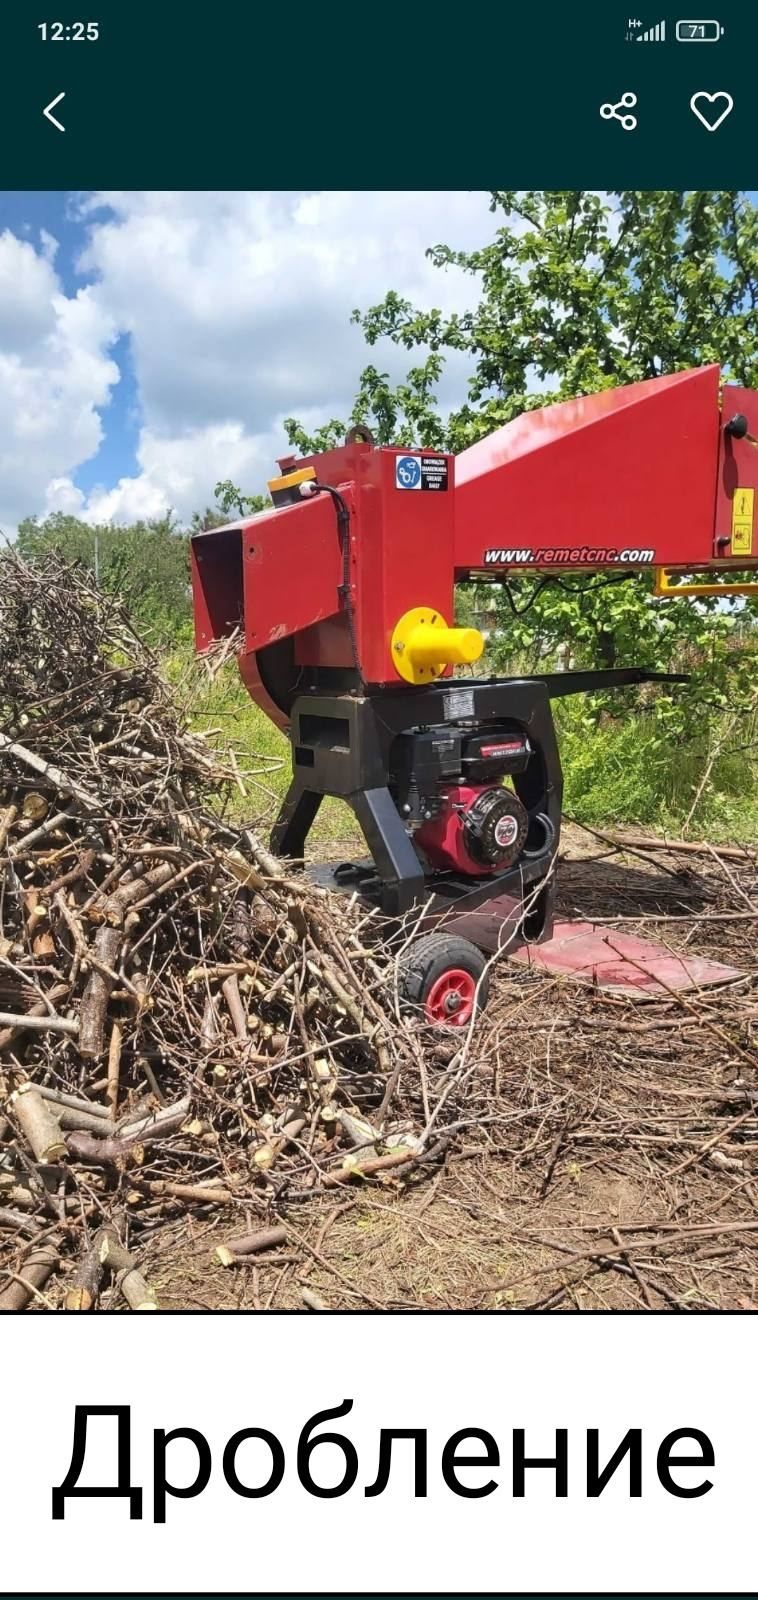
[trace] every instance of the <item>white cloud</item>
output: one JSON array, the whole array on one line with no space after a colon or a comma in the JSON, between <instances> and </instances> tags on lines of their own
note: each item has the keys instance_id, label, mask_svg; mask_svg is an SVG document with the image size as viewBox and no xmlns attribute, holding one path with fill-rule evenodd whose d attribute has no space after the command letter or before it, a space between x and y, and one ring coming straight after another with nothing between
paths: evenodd
<instances>
[{"instance_id":1,"label":"white cloud","mask_svg":"<svg viewBox=\"0 0 758 1600\"><path fill-rule=\"evenodd\" d=\"M349 317L393 289L416 305L450 312L470 304L476 287L461 269L436 270L424 255L429 245L442 241L467 250L486 242L493 230L486 195L462 192L194 193L110 192L90 196L79 206L86 237L80 264L95 280L74 298L63 297L56 279L54 241L44 238L41 253L5 234L16 260L0 261L0 381L5 389L3 361L11 362L13 397L7 404L18 420L6 445L14 462L4 515L57 505L82 511L90 520L155 515L172 506L183 519L212 500L215 481L229 476L251 490L262 488L286 442L281 419L293 414L315 423L349 412L360 371L369 360L397 380L417 357L385 340L371 351ZM77 466L95 452L101 433L99 414L118 375L106 352L111 339L126 332L130 337L141 417L137 473L91 491L84 502L72 481ZM440 392L443 403L454 404L465 395L465 361L452 357Z\"/></svg>"},{"instance_id":2,"label":"white cloud","mask_svg":"<svg viewBox=\"0 0 758 1600\"><path fill-rule=\"evenodd\" d=\"M492 229L485 195L465 193L213 193L191 194L122 193L93 196L84 207L91 231L81 265L97 275L97 298L110 317L131 336L144 425L139 449L140 479L122 482L107 503L119 517L127 514L142 477L184 516L209 500L218 477L235 477L251 489L261 489L286 441L280 419L293 414L321 421L349 412L360 370L370 360L399 379L414 357L387 340L371 351L349 317L355 306L366 307L392 288L417 305L451 311L471 302L472 280L458 268L441 271L426 260L425 250L439 239L467 249L486 240ZM441 394L451 400L464 395L464 363L452 361Z\"/></svg>"},{"instance_id":3,"label":"white cloud","mask_svg":"<svg viewBox=\"0 0 758 1600\"><path fill-rule=\"evenodd\" d=\"M63 295L55 272L49 238L43 241L42 254L7 230L0 235L0 528L9 533L23 515L43 507L51 480L70 477L78 465L96 452L103 432L98 408L107 405L111 387L119 378L118 368L106 352L115 335L113 321L90 287L69 298Z\"/></svg>"}]
</instances>

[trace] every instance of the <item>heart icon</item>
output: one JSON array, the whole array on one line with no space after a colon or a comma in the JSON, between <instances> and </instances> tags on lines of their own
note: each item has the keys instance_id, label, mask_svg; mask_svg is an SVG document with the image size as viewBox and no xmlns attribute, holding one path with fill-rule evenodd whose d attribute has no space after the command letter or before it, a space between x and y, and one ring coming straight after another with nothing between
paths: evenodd
<instances>
[{"instance_id":1,"label":"heart icon","mask_svg":"<svg viewBox=\"0 0 758 1600\"><path fill-rule=\"evenodd\" d=\"M729 93L722 91L711 94L701 91L694 94L690 101L690 106L693 112L709 132L714 132L731 112L734 104L733 97Z\"/></svg>"}]
</instances>

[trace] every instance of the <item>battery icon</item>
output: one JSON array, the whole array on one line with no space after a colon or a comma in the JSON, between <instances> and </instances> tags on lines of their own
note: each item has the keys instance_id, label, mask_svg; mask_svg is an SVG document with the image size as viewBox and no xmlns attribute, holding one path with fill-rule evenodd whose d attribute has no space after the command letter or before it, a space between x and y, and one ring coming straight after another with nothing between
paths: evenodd
<instances>
[{"instance_id":1,"label":"battery icon","mask_svg":"<svg viewBox=\"0 0 758 1600\"><path fill-rule=\"evenodd\" d=\"M724 28L718 20L712 19L704 20L680 20L676 22L676 39L680 42L718 42L724 34Z\"/></svg>"}]
</instances>

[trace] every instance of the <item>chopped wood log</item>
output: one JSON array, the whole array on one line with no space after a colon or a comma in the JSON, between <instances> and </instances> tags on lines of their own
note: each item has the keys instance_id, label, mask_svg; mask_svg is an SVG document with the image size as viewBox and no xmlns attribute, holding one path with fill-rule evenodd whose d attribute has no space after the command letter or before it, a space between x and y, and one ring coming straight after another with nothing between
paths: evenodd
<instances>
[{"instance_id":1,"label":"chopped wood log","mask_svg":"<svg viewBox=\"0 0 758 1600\"><path fill-rule=\"evenodd\" d=\"M131 1309L141 1311L154 1310L158 1309L157 1297L139 1270L135 1259L120 1243L111 1230L105 1229L102 1234L99 1250L102 1265L116 1276L117 1287L123 1295Z\"/></svg>"},{"instance_id":2,"label":"chopped wood log","mask_svg":"<svg viewBox=\"0 0 758 1600\"><path fill-rule=\"evenodd\" d=\"M173 876L176 870L174 862L162 862L143 876L123 885L107 898L102 908L107 923L121 929L128 909L136 902L167 883Z\"/></svg>"},{"instance_id":3,"label":"chopped wood log","mask_svg":"<svg viewBox=\"0 0 758 1600\"><path fill-rule=\"evenodd\" d=\"M59 1106L57 1116L61 1128L66 1132L88 1132L98 1138L103 1139L116 1136L117 1128L115 1122L86 1110L64 1106Z\"/></svg>"},{"instance_id":4,"label":"chopped wood log","mask_svg":"<svg viewBox=\"0 0 758 1600\"><path fill-rule=\"evenodd\" d=\"M337 1119L347 1139L355 1148L378 1147L382 1142L382 1135L371 1124L345 1109L340 1109L337 1115Z\"/></svg>"},{"instance_id":5,"label":"chopped wood log","mask_svg":"<svg viewBox=\"0 0 758 1600\"><path fill-rule=\"evenodd\" d=\"M31 1218L8 1207L0 1206L0 1227L21 1233L23 1236L32 1237L41 1231L40 1225Z\"/></svg>"},{"instance_id":6,"label":"chopped wood log","mask_svg":"<svg viewBox=\"0 0 758 1600\"><path fill-rule=\"evenodd\" d=\"M7 1104L37 1160L44 1165L58 1162L68 1154L66 1144L62 1137L61 1126L49 1104L45 1102L33 1084L28 1082L22 1084L10 1097Z\"/></svg>"},{"instance_id":7,"label":"chopped wood log","mask_svg":"<svg viewBox=\"0 0 758 1600\"><path fill-rule=\"evenodd\" d=\"M64 1310L82 1312L91 1310L97 1299L105 1268L105 1263L100 1252L106 1229L98 1232L76 1268L71 1284L64 1297Z\"/></svg>"},{"instance_id":8,"label":"chopped wood log","mask_svg":"<svg viewBox=\"0 0 758 1600\"><path fill-rule=\"evenodd\" d=\"M57 1246L51 1241L32 1248L26 1256L19 1270L4 1289L0 1290L0 1311L23 1310L28 1303L36 1297L35 1292L41 1289L58 1266L59 1254Z\"/></svg>"},{"instance_id":9,"label":"chopped wood log","mask_svg":"<svg viewBox=\"0 0 758 1600\"><path fill-rule=\"evenodd\" d=\"M87 1057L99 1057L103 1052L107 1005L115 981L101 970L93 970L83 993L80 1010L79 1035L79 1049L81 1054ZM121 929L105 926L99 929L94 942L95 954L100 967L113 968L119 956L122 940Z\"/></svg>"},{"instance_id":10,"label":"chopped wood log","mask_svg":"<svg viewBox=\"0 0 758 1600\"><path fill-rule=\"evenodd\" d=\"M286 1124L280 1133L268 1139L253 1152L253 1161L258 1170L267 1171L274 1164L278 1157L288 1144L297 1138L306 1125L306 1119L299 1117Z\"/></svg>"}]
</instances>

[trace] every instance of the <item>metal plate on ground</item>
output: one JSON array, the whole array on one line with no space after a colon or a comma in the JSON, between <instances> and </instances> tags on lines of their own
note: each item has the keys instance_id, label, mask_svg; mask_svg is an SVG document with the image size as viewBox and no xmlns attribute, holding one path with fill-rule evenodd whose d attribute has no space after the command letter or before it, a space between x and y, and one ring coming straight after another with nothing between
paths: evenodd
<instances>
[{"instance_id":1,"label":"metal plate on ground","mask_svg":"<svg viewBox=\"0 0 758 1600\"><path fill-rule=\"evenodd\" d=\"M564 974L614 992L623 993L641 992L656 994L683 990L732 981L743 975L737 969L697 955L680 955L650 940L590 922L562 921L555 923L553 937L543 944L523 946L513 954L513 960L547 973Z\"/></svg>"}]
</instances>

